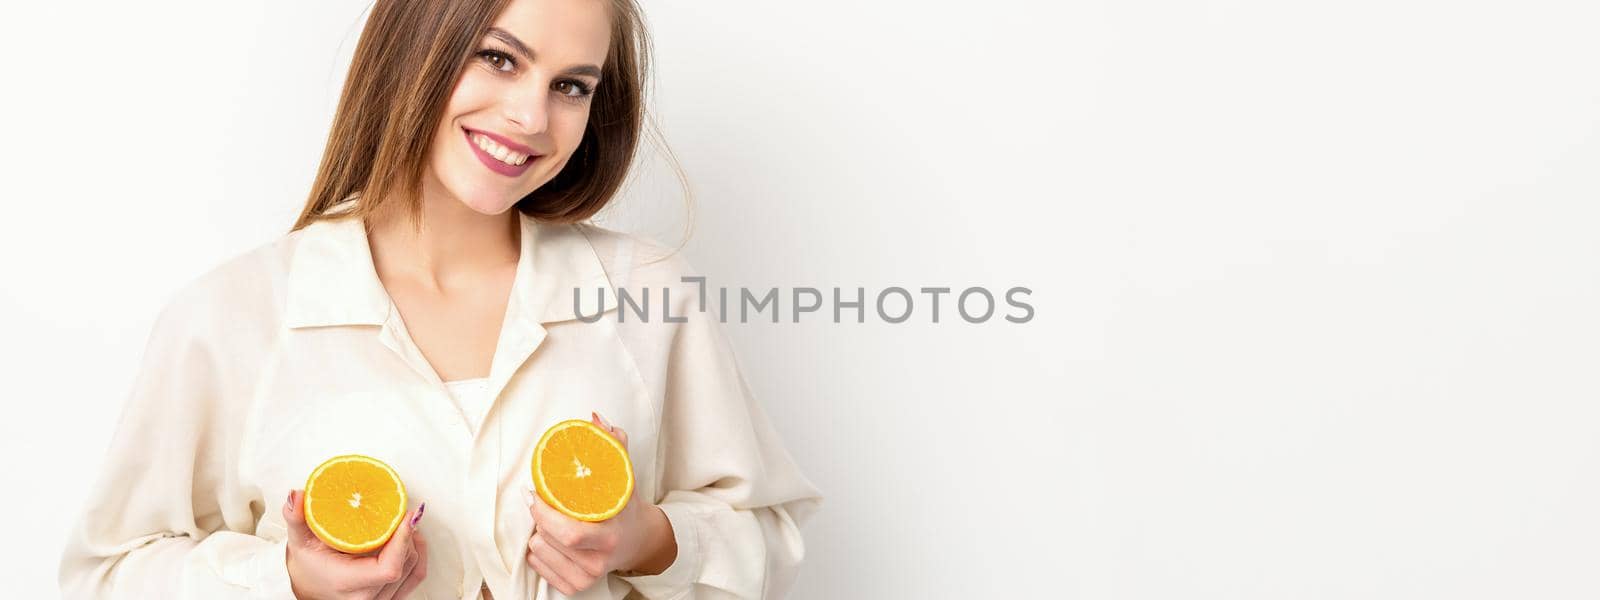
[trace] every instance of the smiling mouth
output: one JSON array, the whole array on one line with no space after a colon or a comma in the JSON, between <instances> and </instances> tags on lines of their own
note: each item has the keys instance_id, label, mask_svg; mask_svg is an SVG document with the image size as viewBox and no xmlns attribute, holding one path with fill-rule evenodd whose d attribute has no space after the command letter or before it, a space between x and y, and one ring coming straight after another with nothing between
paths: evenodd
<instances>
[{"instance_id":1,"label":"smiling mouth","mask_svg":"<svg viewBox=\"0 0 1600 600\"><path fill-rule=\"evenodd\" d=\"M510 166L520 166L536 156L517 152L511 150L480 133L469 131L468 136L470 141L480 149L496 160Z\"/></svg>"},{"instance_id":2,"label":"smiling mouth","mask_svg":"<svg viewBox=\"0 0 1600 600\"><path fill-rule=\"evenodd\" d=\"M488 133L462 127L464 139L477 159L490 171L502 176L516 178L526 173L544 155L532 154L530 148L523 147L509 141L501 142L494 136ZM506 145L518 146L515 150Z\"/></svg>"}]
</instances>

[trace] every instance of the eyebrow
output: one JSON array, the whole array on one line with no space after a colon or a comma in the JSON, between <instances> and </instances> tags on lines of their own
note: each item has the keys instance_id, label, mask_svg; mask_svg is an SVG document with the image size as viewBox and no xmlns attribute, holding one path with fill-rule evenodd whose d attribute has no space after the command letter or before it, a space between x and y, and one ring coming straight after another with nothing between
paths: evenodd
<instances>
[{"instance_id":1,"label":"eyebrow","mask_svg":"<svg viewBox=\"0 0 1600 600\"><path fill-rule=\"evenodd\" d=\"M488 36L492 37L510 46L516 52L521 55L529 62L535 62L534 52L515 36L508 32L497 27L491 27L487 32ZM589 75L597 78L601 77L601 68L592 64L575 66L566 69L561 73L572 75Z\"/></svg>"}]
</instances>

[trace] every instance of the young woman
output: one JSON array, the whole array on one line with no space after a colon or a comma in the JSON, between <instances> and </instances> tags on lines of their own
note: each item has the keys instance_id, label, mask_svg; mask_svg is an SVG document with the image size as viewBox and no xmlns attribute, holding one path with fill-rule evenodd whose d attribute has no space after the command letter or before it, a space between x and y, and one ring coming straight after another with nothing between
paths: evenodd
<instances>
[{"instance_id":1,"label":"young woman","mask_svg":"<svg viewBox=\"0 0 1600 600\"><path fill-rule=\"evenodd\" d=\"M681 258L652 243L585 222L616 195L640 136L649 45L638 6L628 0L378 0L362 34L309 201L290 234L229 261L185 287L160 314L93 495L61 561L63 595L73 598L525 598L564 595L585 598L772 597L788 590L804 551L799 526L821 503L750 394L715 316L699 309L693 271ZM635 469L635 493L621 515L597 524L568 518L529 493L532 449L545 427L573 417L590 418L624 441ZM376 553L348 556L324 546L305 526L301 493L309 472L325 458L349 452L375 456L397 469L413 505L399 531ZM650 319L615 312L618 289L656 296Z\"/></svg>"}]
</instances>

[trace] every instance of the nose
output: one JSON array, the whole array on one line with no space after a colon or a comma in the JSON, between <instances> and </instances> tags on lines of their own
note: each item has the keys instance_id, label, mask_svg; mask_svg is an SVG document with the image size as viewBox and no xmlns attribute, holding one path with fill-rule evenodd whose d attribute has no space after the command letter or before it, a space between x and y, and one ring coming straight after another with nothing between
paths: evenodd
<instances>
[{"instance_id":1,"label":"nose","mask_svg":"<svg viewBox=\"0 0 1600 600\"><path fill-rule=\"evenodd\" d=\"M509 92L502 102L502 114L506 121L519 132L532 136L543 134L548 126L548 95L534 86L519 86L514 90Z\"/></svg>"}]
</instances>

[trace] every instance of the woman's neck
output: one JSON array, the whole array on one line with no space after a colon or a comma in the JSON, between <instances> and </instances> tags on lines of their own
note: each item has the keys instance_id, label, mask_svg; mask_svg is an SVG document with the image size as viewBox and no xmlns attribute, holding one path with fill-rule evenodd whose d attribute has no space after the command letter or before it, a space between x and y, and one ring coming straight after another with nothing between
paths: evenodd
<instances>
[{"instance_id":1,"label":"woman's neck","mask_svg":"<svg viewBox=\"0 0 1600 600\"><path fill-rule=\"evenodd\" d=\"M381 279L388 280L398 277L436 291L466 287L487 272L515 266L520 254L520 220L515 209L499 215L487 215L473 210L455 198L443 193L425 193L423 197L420 230L413 227L403 206L392 204L381 215L373 215L367 222L368 236L376 269Z\"/></svg>"}]
</instances>

